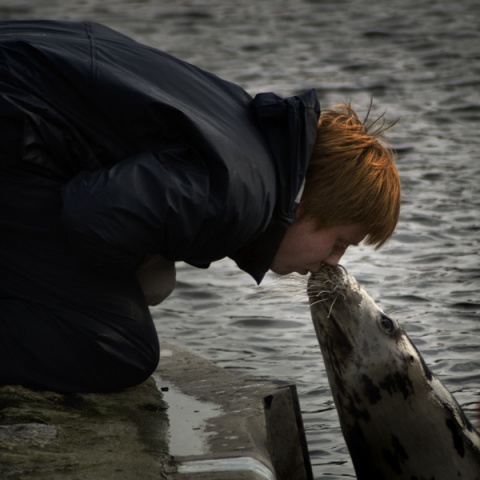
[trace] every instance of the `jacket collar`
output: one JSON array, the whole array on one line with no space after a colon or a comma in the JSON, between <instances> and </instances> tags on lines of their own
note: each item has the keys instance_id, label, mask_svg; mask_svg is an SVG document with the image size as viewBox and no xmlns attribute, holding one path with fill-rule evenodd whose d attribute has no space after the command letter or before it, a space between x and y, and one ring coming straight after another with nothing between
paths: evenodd
<instances>
[{"instance_id":1,"label":"jacket collar","mask_svg":"<svg viewBox=\"0 0 480 480\"><path fill-rule=\"evenodd\" d=\"M231 257L241 269L250 274L259 284L270 267L270 266L288 227L293 223L295 216L295 211L302 193L306 173L316 137L318 120L320 113L320 105L314 89L302 94L283 99L272 93L266 93L258 94L252 102L251 107L269 146L276 170L278 195L273 215L270 222L259 236L252 242L243 247Z\"/></svg>"}]
</instances>

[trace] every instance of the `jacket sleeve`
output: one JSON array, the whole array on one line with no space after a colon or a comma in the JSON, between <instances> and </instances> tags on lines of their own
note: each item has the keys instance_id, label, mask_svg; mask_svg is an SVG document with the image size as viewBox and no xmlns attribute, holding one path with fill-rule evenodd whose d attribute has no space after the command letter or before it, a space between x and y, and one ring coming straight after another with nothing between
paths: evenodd
<instances>
[{"instance_id":1,"label":"jacket sleeve","mask_svg":"<svg viewBox=\"0 0 480 480\"><path fill-rule=\"evenodd\" d=\"M146 151L128 158L112 167L90 172L81 172L63 187L63 221L72 247L85 261L106 272L128 271L134 269L146 254L158 253L171 260L186 260L198 257L202 244L215 237L204 233L216 228L212 223L217 201L210 191L210 178L204 164L189 147L176 144L164 147L161 151Z\"/></svg>"},{"instance_id":2,"label":"jacket sleeve","mask_svg":"<svg viewBox=\"0 0 480 480\"><path fill-rule=\"evenodd\" d=\"M146 254L160 254L172 260L182 260L197 266L206 266L247 246L263 233L272 217L280 190L277 178L280 170L251 109L251 96L240 87L153 48L142 45L102 25L86 23L20 21L0 25L0 83L2 87L0 125L4 127L15 120L15 128L0 132L0 136L20 132L11 145L9 156L24 167L25 161L43 176L52 177L63 183L63 222L73 250L85 260L106 271L129 271L135 268Z\"/></svg>"}]
</instances>

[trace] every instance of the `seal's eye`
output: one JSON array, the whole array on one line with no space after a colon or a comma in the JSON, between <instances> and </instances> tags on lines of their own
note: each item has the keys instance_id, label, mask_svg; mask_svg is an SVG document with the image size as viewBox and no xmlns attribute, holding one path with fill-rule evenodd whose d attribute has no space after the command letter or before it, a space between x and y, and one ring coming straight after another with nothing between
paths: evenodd
<instances>
[{"instance_id":1,"label":"seal's eye","mask_svg":"<svg viewBox=\"0 0 480 480\"><path fill-rule=\"evenodd\" d=\"M394 321L387 316L386 315L382 315L379 320L379 325L381 329L387 333L391 334L395 330L395 326Z\"/></svg>"}]
</instances>

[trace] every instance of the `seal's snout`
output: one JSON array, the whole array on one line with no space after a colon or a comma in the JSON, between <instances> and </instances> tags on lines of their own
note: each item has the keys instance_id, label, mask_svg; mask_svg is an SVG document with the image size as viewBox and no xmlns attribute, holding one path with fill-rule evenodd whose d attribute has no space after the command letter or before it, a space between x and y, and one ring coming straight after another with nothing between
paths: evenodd
<instances>
[{"instance_id":1,"label":"seal's snout","mask_svg":"<svg viewBox=\"0 0 480 480\"><path fill-rule=\"evenodd\" d=\"M323 264L321 267L315 274L324 278L329 279L342 276L342 274L346 271L345 268L340 265L333 266L327 264Z\"/></svg>"},{"instance_id":2,"label":"seal's snout","mask_svg":"<svg viewBox=\"0 0 480 480\"><path fill-rule=\"evenodd\" d=\"M332 266L324 264L317 272L311 274L308 284L308 292L311 299L316 298L317 300L319 296L329 296L342 290L349 286L348 274L345 268L341 266Z\"/></svg>"},{"instance_id":3,"label":"seal's snout","mask_svg":"<svg viewBox=\"0 0 480 480\"><path fill-rule=\"evenodd\" d=\"M332 266L325 264L317 271L311 274L310 279L310 283L314 283L319 284L334 281L338 282L342 275L345 270L342 266Z\"/></svg>"}]
</instances>

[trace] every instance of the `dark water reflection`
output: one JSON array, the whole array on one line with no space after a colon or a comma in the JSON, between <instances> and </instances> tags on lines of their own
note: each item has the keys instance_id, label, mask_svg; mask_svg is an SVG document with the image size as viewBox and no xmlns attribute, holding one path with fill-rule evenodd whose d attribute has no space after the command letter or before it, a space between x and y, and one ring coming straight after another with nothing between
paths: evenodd
<instances>
[{"instance_id":1,"label":"dark water reflection","mask_svg":"<svg viewBox=\"0 0 480 480\"><path fill-rule=\"evenodd\" d=\"M279 95L289 95L315 86L324 106L347 100L364 112L373 96L375 115L386 110L388 120L400 119L389 135L398 153L403 190L403 205L398 232L389 244L377 253L362 246L347 253L344 263L383 308L403 324L428 363L454 393L473 419L475 401L480 398L480 266L479 262L480 210L480 37L475 0L405 0L399 3L376 0L223 1L95 0L72 1L58 0L0 0L0 18L60 18L70 20L97 20L118 29L140 41L159 47L242 85L252 93L275 90ZM185 345L237 373L263 376L298 385L316 479L355 477L339 428L301 283L292 289L269 276L264 283L268 288L256 289L252 280L225 260L205 271L179 266L179 287L173 296L154 313L161 340Z\"/></svg>"}]
</instances>

